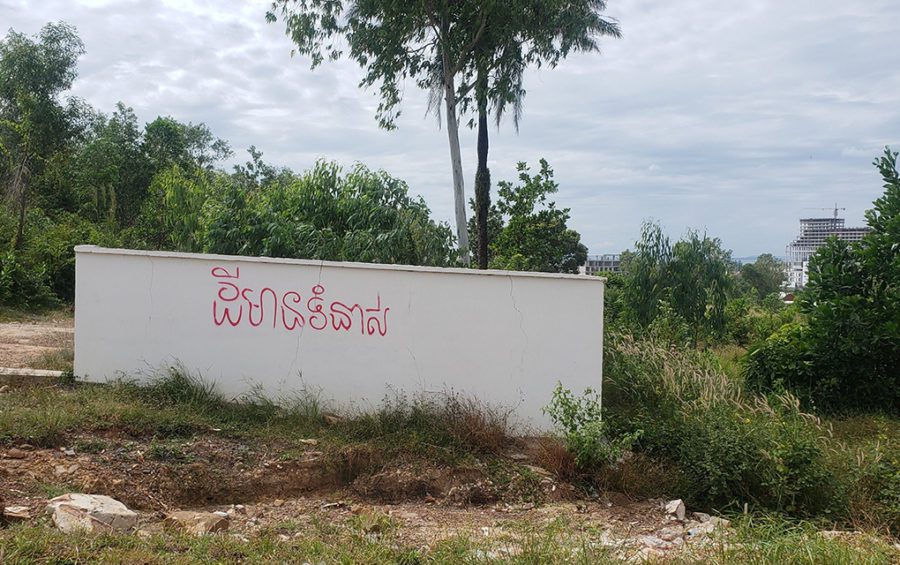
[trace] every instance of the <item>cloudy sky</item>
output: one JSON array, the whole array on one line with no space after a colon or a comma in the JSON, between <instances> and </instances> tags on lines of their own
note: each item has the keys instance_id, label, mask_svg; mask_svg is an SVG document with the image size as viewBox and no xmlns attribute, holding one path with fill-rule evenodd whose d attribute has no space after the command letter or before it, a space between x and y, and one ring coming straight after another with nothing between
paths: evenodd
<instances>
[{"instance_id":1,"label":"cloudy sky","mask_svg":"<svg viewBox=\"0 0 900 565\"><path fill-rule=\"evenodd\" d=\"M742 0L609 0L608 15L619 19L625 38L604 41L602 55L575 55L558 68L528 74L524 118L517 134L509 122L493 133L490 164L494 181L514 178L515 162L548 158L561 185L557 203L572 209L572 224L593 253L617 252L632 245L643 219L658 219L673 237L691 227L708 230L741 257L766 252L781 254L796 232L799 217L829 213L812 208L840 205L849 224L861 224L863 212L882 191L871 162L888 143L900 147L900 40L896 28L900 15L898 0ZM447 135L425 111L426 95L411 85L406 91L403 115L395 132L380 131L373 117L377 101L375 93L357 88L362 72L350 62L330 63L310 72L307 60L290 57L291 46L280 24L265 24L266 0L0 0L0 27L32 34L48 21L63 20L75 25L87 48L73 92L100 110L111 111L118 100L134 108L142 122L161 115L208 124L216 135L229 141L242 162L245 148L254 143L272 163L302 170L321 157L382 168L408 181L413 192L423 195L439 220L453 219ZM474 131L463 131L464 166L469 195L474 175Z\"/></svg>"}]
</instances>

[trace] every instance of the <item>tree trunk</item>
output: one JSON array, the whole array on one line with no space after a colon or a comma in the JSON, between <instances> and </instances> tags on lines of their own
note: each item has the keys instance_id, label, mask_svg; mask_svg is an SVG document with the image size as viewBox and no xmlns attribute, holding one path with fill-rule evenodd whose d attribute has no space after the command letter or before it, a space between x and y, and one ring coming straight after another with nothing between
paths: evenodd
<instances>
[{"instance_id":1,"label":"tree trunk","mask_svg":"<svg viewBox=\"0 0 900 565\"><path fill-rule=\"evenodd\" d=\"M25 214L26 210L24 194L20 196L18 204L18 219L15 237L12 245L13 251L20 251L24 244L24 236Z\"/></svg>"},{"instance_id":2,"label":"tree trunk","mask_svg":"<svg viewBox=\"0 0 900 565\"><path fill-rule=\"evenodd\" d=\"M452 167L457 235L461 254L461 260L467 267L470 263L468 229L466 214L466 204L463 173L459 137L459 128L457 116L457 105L454 78L449 77L444 80L447 127Z\"/></svg>"},{"instance_id":3,"label":"tree trunk","mask_svg":"<svg viewBox=\"0 0 900 565\"><path fill-rule=\"evenodd\" d=\"M478 243L477 257L479 269L488 269L488 262L489 237L488 230L488 218L490 203L490 174L487 164L489 146L487 118L487 74L479 70L478 85L478 128L477 153L478 163L475 181L475 200Z\"/></svg>"},{"instance_id":4,"label":"tree trunk","mask_svg":"<svg viewBox=\"0 0 900 565\"><path fill-rule=\"evenodd\" d=\"M25 224L27 200L28 170L28 157L27 152L18 165L13 181L11 189L12 193L15 197L18 214L18 218L16 232L11 246L13 251L18 251L24 246L24 228Z\"/></svg>"}]
</instances>

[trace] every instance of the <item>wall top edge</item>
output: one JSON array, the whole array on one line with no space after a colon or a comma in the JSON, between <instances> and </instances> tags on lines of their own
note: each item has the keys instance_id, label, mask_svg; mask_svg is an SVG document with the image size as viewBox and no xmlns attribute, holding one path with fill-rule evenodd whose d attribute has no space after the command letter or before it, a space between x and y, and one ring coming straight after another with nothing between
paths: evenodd
<instances>
[{"instance_id":1,"label":"wall top edge","mask_svg":"<svg viewBox=\"0 0 900 565\"><path fill-rule=\"evenodd\" d=\"M608 280L604 277L571 274L493 270L483 270L460 268L451 268L385 264L279 258L191 253L163 251L151 251L102 247L91 245L79 245L74 248L76 254L93 254L130 256L154 258L165 258L193 260L295 265L302 266L384 271L396 271L426 273L525 278L559 279L604 284Z\"/></svg>"}]
</instances>

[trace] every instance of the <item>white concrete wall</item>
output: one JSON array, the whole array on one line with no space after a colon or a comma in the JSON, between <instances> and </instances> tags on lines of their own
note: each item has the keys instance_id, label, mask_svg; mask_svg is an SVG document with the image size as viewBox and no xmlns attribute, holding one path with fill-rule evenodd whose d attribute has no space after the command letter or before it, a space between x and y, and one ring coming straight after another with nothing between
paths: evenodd
<instances>
[{"instance_id":1,"label":"white concrete wall","mask_svg":"<svg viewBox=\"0 0 900 565\"><path fill-rule=\"evenodd\" d=\"M90 380L106 380L124 375L150 377L156 369L178 363L212 381L226 394L238 395L259 384L273 398L301 390L321 390L323 397L340 405L375 406L392 390L406 393L456 391L495 405L515 406L521 421L543 427L547 421L540 409L547 404L557 381L580 393L585 387L601 388L604 279L596 277L396 266L120 250L81 246L76 247L75 374Z\"/></svg>"}]
</instances>

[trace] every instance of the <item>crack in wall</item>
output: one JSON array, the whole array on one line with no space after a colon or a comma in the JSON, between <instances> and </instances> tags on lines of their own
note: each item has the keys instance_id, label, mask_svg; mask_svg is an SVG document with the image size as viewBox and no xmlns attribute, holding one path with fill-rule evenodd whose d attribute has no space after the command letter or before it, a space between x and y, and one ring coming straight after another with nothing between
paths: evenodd
<instances>
[{"instance_id":1,"label":"crack in wall","mask_svg":"<svg viewBox=\"0 0 900 565\"><path fill-rule=\"evenodd\" d=\"M420 387L424 389L425 383L424 379L422 377L416 356L412 351L410 347L407 346L406 349L411 358L412 358L417 377L420 383Z\"/></svg>"},{"instance_id":2,"label":"crack in wall","mask_svg":"<svg viewBox=\"0 0 900 565\"><path fill-rule=\"evenodd\" d=\"M520 374L524 372L525 356L528 345L528 336L524 329L524 316L523 314L517 305L514 293L513 276L508 276L510 284L510 290L509 294L513 307L519 316L519 328L524 338L524 342L521 353L519 370Z\"/></svg>"},{"instance_id":3,"label":"crack in wall","mask_svg":"<svg viewBox=\"0 0 900 565\"><path fill-rule=\"evenodd\" d=\"M300 326L300 330L297 339L294 356L291 366L296 368L299 355L302 337L305 331L306 323ZM324 266L324 260L320 260L318 273L316 286L321 285ZM298 373L302 380L302 369L298 369Z\"/></svg>"},{"instance_id":4,"label":"crack in wall","mask_svg":"<svg viewBox=\"0 0 900 565\"><path fill-rule=\"evenodd\" d=\"M154 312L153 288L155 273L155 265L153 257L149 257L150 267L151 270L149 284L149 293L150 307L146 326L145 327L145 338L149 337L152 322L153 310Z\"/></svg>"}]
</instances>

